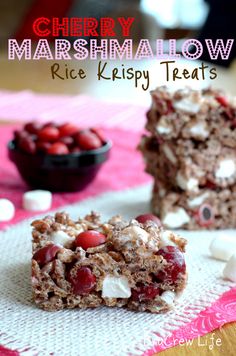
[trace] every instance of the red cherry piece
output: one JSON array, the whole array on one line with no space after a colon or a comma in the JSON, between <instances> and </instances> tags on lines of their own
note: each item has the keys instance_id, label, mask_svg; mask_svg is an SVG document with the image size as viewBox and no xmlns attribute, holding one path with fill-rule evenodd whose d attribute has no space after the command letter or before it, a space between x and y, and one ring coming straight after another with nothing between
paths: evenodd
<instances>
[{"instance_id":1,"label":"red cherry piece","mask_svg":"<svg viewBox=\"0 0 236 356\"><path fill-rule=\"evenodd\" d=\"M36 143L37 151L45 153L47 153L47 152L51 146L51 143L47 142L39 141Z\"/></svg>"},{"instance_id":2,"label":"red cherry piece","mask_svg":"<svg viewBox=\"0 0 236 356\"><path fill-rule=\"evenodd\" d=\"M56 245L53 244L49 244L40 249L33 255L33 259L36 260L39 265L45 265L46 263L51 262L55 258L57 253L60 249L60 247Z\"/></svg>"},{"instance_id":3,"label":"red cherry piece","mask_svg":"<svg viewBox=\"0 0 236 356\"><path fill-rule=\"evenodd\" d=\"M77 153L81 152L80 148L78 147L74 147L69 151L72 153Z\"/></svg>"},{"instance_id":4,"label":"red cherry piece","mask_svg":"<svg viewBox=\"0 0 236 356\"><path fill-rule=\"evenodd\" d=\"M206 188L211 189L212 189L212 190L217 188L217 185L215 183L208 180L207 179L205 186Z\"/></svg>"},{"instance_id":5,"label":"red cherry piece","mask_svg":"<svg viewBox=\"0 0 236 356\"><path fill-rule=\"evenodd\" d=\"M38 137L40 141L53 142L57 141L57 140L59 137L59 131L56 127L52 127L48 126L50 127L45 127L41 130L39 131L38 136Z\"/></svg>"},{"instance_id":6,"label":"red cherry piece","mask_svg":"<svg viewBox=\"0 0 236 356\"><path fill-rule=\"evenodd\" d=\"M56 142L51 145L47 151L48 154L55 155L62 155L67 154L69 153L69 149L68 148L65 144L60 142Z\"/></svg>"},{"instance_id":7,"label":"red cherry piece","mask_svg":"<svg viewBox=\"0 0 236 356\"><path fill-rule=\"evenodd\" d=\"M58 126L56 123L51 121L52 122L46 122L43 126L43 128L50 127L57 128Z\"/></svg>"},{"instance_id":8,"label":"red cherry piece","mask_svg":"<svg viewBox=\"0 0 236 356\"><path fill-rule=\"evenodd\" d=\"M42 126L39 123L35 122L28 122L30 123L26 123L24 127L24 130L31 134L36 134L37 136L37 133L41 130Z\"/></svg>"},{"instance_id":9,"label":"red cherry piece","mask_svg":"<svg viewBox=\"0 0 236 356\"><path fill-rule=\"evenodd\" d=\"M229 105L227 98L223 96L220 95L215 98L218 102L218 103L224 107L228 107L228 103Z\"/></svg>"},{"instance_id":10,"label":"red cherry piece","mask_svg":"<svg viewBox=\"0 0 236 356\"><path fill-rule=\"evenodd\" d=\"M152 214L142 214L144 215L140 215L135 218L138 222L143 224L147 222L147 221L151 221L155 223L158 226L162 226L160 219L156 216Z\"/></svg>"},{"instance_id":11,"label":"red cherry piece","mask_svg":"<svg viewBox=\"0 0 236 356\"><path fill-rule=\"evenodd\" d=\"M90 131L96 135L102 142L105 142L106 141L101 129L97 128L91 128Z\"/></svg>"},{"instance_id":12,"label":"red cherry piece","mask_svg":"<svg viewBox=\"0 0 236 356\"><path fill-rule=\"evenodd\" d=\"M19 148L23 151L30 154L35 154L36 150L36 145L34 141L29 137L24 137L19 140Z\"/></svg>"},{"instance_id":13,"label":"red cherry piece","mask_svg":"<svg viewBox=\"0 0 236 356\"><path fill-rule=\"evenodd\" d=\"M87 248L95 247L104 243L105 243L106 239L106 236L99 232L94 230L90 230L82 232L76 237L75 242L76 247L81 247L85 250L89 249Z\"/></svg>"},{"instance_id":14,"label":"red cherry piece","mask_svg":"<svg viewBox=\"0 0 236 356\"><path fill-rule=\"evenodd\" d=\"M156 275L157 280L161 282L166 281L164 282L168 282L172 285L176 285L175 284L180 276L180 274L184 274L186 270L186 266L184 256L183 254L177 247L173 246L166 246L158 250L157 254L160 255L166 260L167 264L165 269L161 271L159 271Z\"/></svg>"},{"instance_id":15,"label":"red cherry piece","mask_svg":"<svg viewBox=\"0 0 236 356\"><path fill-rule=\"evenodd\" d=\"M18 141L23 138L29 137L29 133L28 132L24 130L20 131L21 130L15 130L14 133L14 138L17 142Z\"/></svg>"},{"instance_id":16,"label":"red cherry piece","mask_svg":"<svg viewBox=\"0 0 236 356\"><path fill-rule=\"evenodd\" d=\"M155 298L156 296L160 294L160 288L155 284L143 285L145 284L140 284L134 289L132 289L132 299L139 302L151 300Z\"/></svg>"},{"instance_id":17,"label":"red cherry piece","mask_svg":"<svg viewBox=\"0 0 236 356\"><path fill-rule=\"evenodd\" d=\"M68 279L71 284L73 289L73 293L77 295L85 295L89 293L95 288L96 282L96 278L92 273L90 269L90 268L83 266L85 267L81 267L77 272L75 277L72 273L70 273Z\"/></svg>"},{"instance_id":18,"label":"red cherry piece","mask_svg":"<svg viewBox=\"0 0 236 356\"><path fill-rule=\"evenodd\" d=\"M60 137L71 136L75 135L79 131L78 127L75 126L75 125L68 123L65 124L59 127L60 135Z\"/></svg>"},{"instance_id":19,"label":"red cherry piece","mask_svg":"<svg viewBox=\"0 0 236 356\"><path fill-rule=\"evenodd\" d=\"M200 226L204 226L206 227L211 225L214 221L214 215L212 207L208 204L202 204L199 209L198 212L197 216L197 220Z\"/></svg>"},{"instance_id":20,"label":"red cherry piece","mask_svg":"<svg viewBox=\"0 0 236 356\"><path fill-rule=\"evenodd\" d=\"M81 131L81 132L77 134L75 138L78 145L82 150L91 150L99 148L102 146L102 143L100 139L93 133L89 131Z\"/></svg>"},{"instance_id":21,"label":"red cherry piece","mask_svg":"<svg viewBox=\"0 0 236 356\"><path fill-rule=\"evenodd\" d=\"M66 146L71 147L74 145L74 140L73 138L69 136L65 136L65 137L60 138L60 142L64 143Z\"/></svg>"}]
</instances>

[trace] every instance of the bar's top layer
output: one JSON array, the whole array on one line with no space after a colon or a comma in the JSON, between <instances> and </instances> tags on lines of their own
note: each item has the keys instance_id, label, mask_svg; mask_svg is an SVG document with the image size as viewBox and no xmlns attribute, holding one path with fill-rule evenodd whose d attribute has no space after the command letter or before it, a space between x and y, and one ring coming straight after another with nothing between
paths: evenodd
<instances>
[{"instance_id":1,"label":"bar's top layer","mask_svg":"<svg viewBox=\"0 0 236 356\"><path fill-rule=\"evenodd\" d=\"M96 247L86 248L86 254L114 251L121 252L123 256L124 260L131 261L142 259L154 254L161 248L167 245L176 245L181 251L185 251L186 240L180 237L173 232L164 230L162 227L158 226L152 221L148 221L143 224L134 219L130 221L126 221L119 215L113 217L106 222L102 222L98 213L93 212L83 218L79 218L77 221L73 221L66 212L60 212L52 216L47 216L43 219L32 222L33 230L33 253L48 244L53 243L59 246L63 249L75 250L74 243L77 235L84 231L93 230L97 231L105 235L106 239L104 243Z\"/></svg>"}]
</instances>

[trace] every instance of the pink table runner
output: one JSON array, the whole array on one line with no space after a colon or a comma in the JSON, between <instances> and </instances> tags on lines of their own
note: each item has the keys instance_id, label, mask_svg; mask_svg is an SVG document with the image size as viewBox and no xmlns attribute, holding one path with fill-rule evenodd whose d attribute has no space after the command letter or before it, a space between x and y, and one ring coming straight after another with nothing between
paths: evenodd
<instances>
[{"instance_id":1,"label":"pink table runner","mask_svg":"<svg viewBox=\"0 0 236 356\"><path fill-rule=\"evenodd\" d=\"M140 138L140 133L143 126L145 108L123 104L104 104L87 97L48 96L33 94L29 92L15 93L0 92L0 117L14 121L23 121L28 119L37 118L43 121L58 119L60 121L73 120L82 125L85 116L86 125L103 124L106 136L114 142L111 158L104 166L94 182L82 192L73 193L53 194L53 209L108 191L119 190L149 182L150 178L143 172L143 161L135 149ZM173 332L171 336L163 342L144 352L143 356L150 355L175 345L182 340L187 341L209 332L228 322L236 321L236 289L234 288L224 294L208 308L199 314L196 319ZM28 188L21 179L12 163L8 161L6 145L11 137L15 125L0 126L0 160L1 164L0 173L0 197L6 197L13 201L17 209L15 218L10 224L14 224L32 215L21 208L22 193ZM0 347L0 355L16 355L18 352L12 352ZM7 228L8 224L1 223L0 229ZM4 346L11 347L10 343Z\"/></svg>"}]
</instances>

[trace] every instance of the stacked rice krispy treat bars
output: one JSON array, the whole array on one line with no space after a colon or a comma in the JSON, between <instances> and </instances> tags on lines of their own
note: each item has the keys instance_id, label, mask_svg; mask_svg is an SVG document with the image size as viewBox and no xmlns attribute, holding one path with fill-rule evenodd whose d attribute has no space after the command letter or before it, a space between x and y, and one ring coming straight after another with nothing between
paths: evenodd
<instances>
[{"instance_id":1,"label":"stacked rice krispy treat bars","mask_svg":"<svg viewBox=\"0 0 236 356\"><path fill-rule=\"evenodd\" d=\"M74 222L66 213L62 212L33 222L33 233L32 281L33 299L38 306L49 311L54 311L66 308L83 308L104 306L117 307L124 307L137 311L148 311L154 313L164 312L173 307L176 298L183 290L186 284L187 275L184 255L186 240L169 231L165 231L154 216L144 215L130 221L125 221L118 215L106 222L102 222L99 215L94 212Z\"/></svg>"},{"instance_id":2,"label":"stacked rice krispy treat bars","mask_svg":"<svg viewBox=\"0 0 236 356\"><path fill-rule=\"evenodd\" d=\"M189 88L185 88L174 92L165 87L161 87L151 92L152 100L152 105L147 114L147 122L146 127L148 134L143 136L139 147L144 157L146 164L146 171L154 177L154 184L151 204L153 212L160 217L164 225L168 228L201 229L213 229L232 228L236 227L236 98L232 98L219 90L207 89L196 91Z\"/></svg>"}]
</instances>

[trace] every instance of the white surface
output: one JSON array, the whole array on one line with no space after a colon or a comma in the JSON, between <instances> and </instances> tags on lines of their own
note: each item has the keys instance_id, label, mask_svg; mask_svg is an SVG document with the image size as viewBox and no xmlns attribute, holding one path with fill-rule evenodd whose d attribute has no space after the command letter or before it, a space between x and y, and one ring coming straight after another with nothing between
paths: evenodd
<instances>
[{"instance_id":1,"label":"white surface","mask_svg":"<svg viewBox=\"0 0 236 356\"><path fill-rule=\"evenodd\" d=\"M231 236L226 234L221 236L216 237L212 242L209 248L211 254L213 258L219 259L224 261L228 261L232 255L232 254L236 253L236 232L235 235Z\"/></svg>"},{"instance_id":2,"label":"white surface","mask_svg":"<svg viewBox=\"0 0 236 356\"><path fill-rule=\"evenodd\" d=\"M113 298L129 298L131 295L131 289L129 285L128 280L125 276L116 277L110 276L106 276L103 282L102 291L102 297Z\"/></svg>"},{"instance_id":3,"label":"white surface","mask_svg":"<svg viewBox=\"0 0 236 356\"><path fill-rule=\"evenodd\" d=\"M236 253L232 255L230 259L227 263L223 271L223 276L231 281L236 283Z\"/></svg>"},{"instance_id":4,"label":"white surface","mask_svg":"<svg viewBox=\"0 0 236 356\"><path fill-rule=\"evenodd\" d=\"M10 200L6 199L2 198L4 199L0 199L0 222L9 221L14 217L15 213L15 208L13 204Z\"/></svg>"},{"instance_id":5,"label":"white surface","mask_svg":"<svg viewBox=\"0 0 236 356\"><path fill-rule=\"evenodd\" d=\"M24 192L23 199L23 203L22 201L23 207L24 209L30 211L45 211L49 209L50 209L52 201L52 195L50 191L42 190L33 190L25 193Z\"/></svg>"},{"instance_id":6,"label":"white surface","mask_svg":"<svg viewBox=\"0 0 236 356\"><path fill-rule=\"evenodd\" d=\"M223 262L212 259L207 252L211 240L221 232L206 232L202 231L194 232L183 231L183 236L190 240L187 249L186 259L189 275L188 284L175 309L166 314L156 315L148 313L137 313L123 309L103 307L98 309L82 310L66 310L53 313L46 312L37 308L32 304L30 280L31 232L30 223L32 219L18 224L4 232L0 232L0 247L1 251L0 266L0 343L19 350L29 347L28 352L21 355L34 356L32 355L48 356L51 352L55 356L90 356L96 354L96 356L124 356L129 353L138 355L142 354L141 350L146 350L163 337L167 337L173 330L195 318L199 312L207 307L234 284L222 278ZM149 210L149 200L151 188L146 186L121 192L107 193L95 198L91 198L80 203L65 208L74 218L88 213L91 209L100 211L105 219L117 213L121 213L128 218L139 215ZM233 230L230 234L235 235Z\"/></svg>"}]
</instances>

